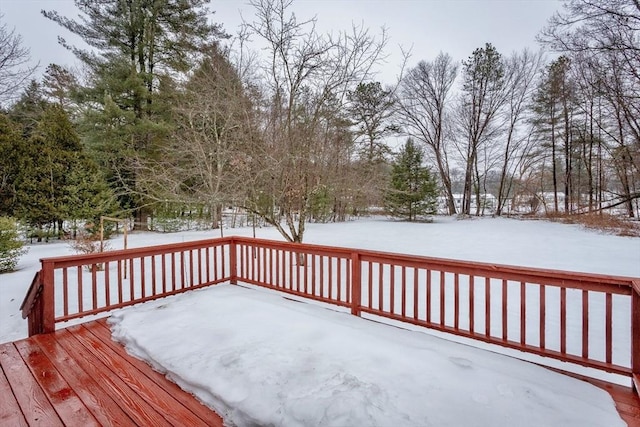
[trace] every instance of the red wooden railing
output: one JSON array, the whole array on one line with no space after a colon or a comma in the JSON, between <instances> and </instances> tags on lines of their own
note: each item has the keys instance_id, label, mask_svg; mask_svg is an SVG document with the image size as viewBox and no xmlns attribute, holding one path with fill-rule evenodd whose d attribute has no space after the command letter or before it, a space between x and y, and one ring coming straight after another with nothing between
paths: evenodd
<instances>
[{"instance_id":1,"label":"red wooden railing","mask_svg":"<svg viewBox=\"0 0 640 427\"><path fill-rule=\"evenodd\" d=\"M480 341L630 377L637 388L640 376L640 279L451 260L380 252L236 237L224 238L93 254L42 259L42 269L35 278L22 306L24 317L29 317L29 335L53 331L58 323L226 281L247 283L314 300L349 308L352 314L392 319Z\"/></svg>"}]
</instances>

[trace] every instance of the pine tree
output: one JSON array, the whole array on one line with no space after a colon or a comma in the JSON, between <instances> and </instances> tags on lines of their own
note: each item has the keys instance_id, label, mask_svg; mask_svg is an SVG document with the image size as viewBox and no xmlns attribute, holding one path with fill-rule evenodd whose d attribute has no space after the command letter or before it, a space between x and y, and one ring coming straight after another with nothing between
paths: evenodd
<instances>
[{"instance_id":1,"label":"pine tree","mask_svg":"<svg viewBox=\"0 0 640 427\"><path fill-rule=\"evenodd\" d=\"M140 164L157 155L169 137L172 126L170 114L171 106L161 92L167 88L171 89L184 78L208 44L225 35L219 26L208 24L207 0L157 0L151 1L129 0L74 0L82 19L74 20L61 16L54 11L44 11L43 15L80 37L90 46L91 50L85 50L63 43L87 66L90 76L87 86L79 92L79 102L86 108L83 123L83 137L102 167L109 171L107 178L119 195L121 204L135 212L138 225L145 224L149 210L144 207L149 204L139 187Z\"/></svg>"},{"instance_id":2,"label":"pine tree","mask_svg":"<svg viewBox=\"0 0 640 427\"><path fill-rule=\"evenodd\" d=\"M61 233L64 220L72 219L93 219L101 214L111 213L116 207L112 191L108 189L97 167L84 152L79 138L65 111L58 104L46 108L31 137L18 146L18 172L14 180L16 202L15 213L28 224L39 229L52 224Z\"/></svg>"},{"instance_id":3,"label":"pine tree","mask_svg":"<svg viewBox=\"0 0 640 427\"><path fill-rule=\"evenodd\" d=\"M423 166L423 154L415 144L412 139L408 139L397 155L392 167L390 185L385 196L385 207L392 216L403 218L409 221L414 221L425 215L436 214L436 208L437 188L435 180L427 167Z\"/></svg>"}]
</instances>

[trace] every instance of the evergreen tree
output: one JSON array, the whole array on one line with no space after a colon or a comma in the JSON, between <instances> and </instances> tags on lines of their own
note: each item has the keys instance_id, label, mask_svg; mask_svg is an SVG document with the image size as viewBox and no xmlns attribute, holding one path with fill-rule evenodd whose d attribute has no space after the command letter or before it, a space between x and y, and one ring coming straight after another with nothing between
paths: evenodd
<instances>
[{"instance_id":1,"label":"evergreen tree","mask_svg":"<svg viewBox=\"0 0 640 427\"><path fill-rule=\"evenodd\" d=\"M61 105L53 105L46 109L32 136L18 145L17 172L14 183L16 204L15 213L28 224L39 229L52 224L61 233L64 220L71 219L93 219L101 214L111 213L115 207L113 193L107 189L96 166L83 151L79 138Z\"/></svg>"},{"instance_id":2,"label":"evergreen tree","mask_svg":"<svg viewBox=\"0 0 640 427\"><path fill-rule=\"evenodd\" d=\"M412 139L408 139L398 154L392 166L390 186L385 196L385 207L392 216L403 218L409 221L414 221L425 215L436 214L436 208L437 188L435 180L427 167L423 166L423 153L415 144Z\"/></svg>"},{"instance_id":3,"label":"evergreen tree","mask_svg":"<svg viewBox=\"0 0 640 427\"><path fill-rule=\"evenodd\" d=\"M89 84L79 92L79 101L86 109L82 130L88 146L97 154L96 159L109 171L108 178L119 195L121 204L135 212L137 224L144 224L149 211L144 208L148 203L139 187L140 165L157 154L169 136L172 125L170 115L171 108L161 91L173 88L189 71L207 44L224 35L220 27L208 23L206 5L209 0L160 0L150 1L130 0L74 0L82 18L76 21L59 15L54 11L44 11L44 15L80 37L90 46L91 50L85 50L63 43L87 66L90 76Z\"/></svg>"},{"instance_id":4,"label":"evergreen tree","mask_svg":"<svg viewBox=\"0 0 640 427\"><path fill-rule=\"evenodd\" d=\"M0 216L12 216L15 205L15 179L18 169L18 156L23 137L20 131L20 127L15 123L5 114L0 113Z\"/></svg>"}]
</instances>

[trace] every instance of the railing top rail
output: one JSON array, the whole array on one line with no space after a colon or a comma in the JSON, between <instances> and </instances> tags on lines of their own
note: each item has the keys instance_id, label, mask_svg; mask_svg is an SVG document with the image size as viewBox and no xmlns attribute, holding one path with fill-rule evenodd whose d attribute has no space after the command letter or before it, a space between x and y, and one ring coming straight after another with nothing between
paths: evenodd
<instances>
[{"instance_id":1,"label":"railing top rail","mask_svg":"<svg viewBox=\"0 0 640 427\"><path fill-rule=\"evenodd\" d=\"M178 252L184 250L204 248L229 243L233 240L228 237L223 238L218 238L192 241L143 247L109 251L97 253L50 257L40 259L40 263L53 263L55 268L75 266L134 258L144 256L158 255L167 253Z\"/></svg>"},{"instance_id":2,"label":"railing top rail","mask_svg":"<svg viewBox=\"0 0 640 427\"><path fill-rule=\"evenodd\" d=\"M40 277L41 271L36 272L26 295L20 307L22 314L22 319L27 318L31 311L35 301L39 294L41 284Z\"/></svg>"},{"instance_id":3,"label":"railing top rail","mask_svg":"<svg viewBox=\"0 0 640 427\"><path fill-rule=\"evenodd\" d=\"M234 242L252 244L258 243L259 244L279 249L290 249L296 251L302 250L309 252L333 254L345 257L350 257L353 252L362 252L358 249L348 248L342 247L321 245L304 243L298 243L266 239L236 236L232 236L231 238Z\"/></svg>"}]
</instances>

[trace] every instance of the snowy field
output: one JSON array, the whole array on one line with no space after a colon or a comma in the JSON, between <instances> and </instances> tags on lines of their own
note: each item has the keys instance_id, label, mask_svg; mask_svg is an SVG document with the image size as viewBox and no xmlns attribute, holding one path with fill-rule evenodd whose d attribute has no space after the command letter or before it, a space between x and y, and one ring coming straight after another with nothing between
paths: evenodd
<instances>
[{"instance_id":1,"label":"snowy field","mask_svg":"<svg viewBox=\"0 0 640 427\"><path fill-rule=\"evenodd\" d=\"M132 352L143 356L225 416L230 424L249 425L465 425L527 425L621 425L609 396L586 384L523 362L446 341L420 333L399 330L309 305L294 303L273 295L224 285L125 310L114 318L117 334ZM460 221L439 217L433 224L412 224L375 219L336 224L310 224L304 242L477 261L640 277L640 238L608 236L573 225L492 218ZM45 245L33 245L20 262L19 271L0 276L0 343L26 337L26 322L20 318L19 307L41 258L72 253L67 243ZM162 234L143 233L130 236L129 247L185 241L219 236L219 231ZM256 237L281 239L273 228L258 229ZM250 237L252 229L233 229L225 232ZM110 242L113 249L122 247L122 236Z\"/></svg>"}]
</instances>

